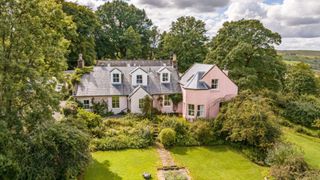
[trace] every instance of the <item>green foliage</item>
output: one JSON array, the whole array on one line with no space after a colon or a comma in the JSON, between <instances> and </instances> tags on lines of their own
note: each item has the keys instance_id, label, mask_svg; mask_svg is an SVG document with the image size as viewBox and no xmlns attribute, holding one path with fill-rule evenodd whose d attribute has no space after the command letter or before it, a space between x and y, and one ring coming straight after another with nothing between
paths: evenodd
<instances>
[{"instance_id":1,"label":"green foliage","mask_svg":"<svg viewBox=\"0 0 320 180\"><path fill-rule=\"evenodd\" d=\"M152 123L148 120L136 116L128 115L121 118L113 119L109 119L105 120L101 127L102 128L103 136L93 140L91 144L91 150L116 150L130 148L145 148L149 146L154 142L153 135L153 131Z\"/></svg>"},{"instance_id":2,"label":"green foliage","mask_svg":"<svg viewBox=\"0 0 320 180\"><path fill-rule=\"evenodd\" d=\"M129 5L127 2L120 0L114 0L114 1L106 3L99 7L96 13L100 21L101 25L100 29L96 32L96 49L98 58L142 58L146 58L150 56L153 29L152 31L152 22L147 16L144 10L139 9L133 5Z\"/></svg>"},{"instance_id":3,"label":"green foliage","mask_svg":"<svg viewBox=\"0 0 320 180\"><path fill-rule=\"evenodd\" d=\"M201 62L204 60L207 53L207 49L205 45L208 39L206 35L205 22L198 20L191 16L184 16L186 17L181 17L177 19L177 21L172 23L169 33L165 33L161 39L164 42L160 42L160 49L162 49L161 55L167 56L173 52L177 55L178 63L178 68L179 72L183 72L187 70L191 65L197 62Z\"/></svg>"},{"instance_id":4,"label":"green foliage","mask_svg":"<svg viewBox=\"0 0 320 180\"><path fill-rule=\"evenodd\" d=\"M226 22L218 32L217 36L213 38L213 43L211 43L210 51L206 58L205 63L216 64L220 67L225 67L230 70L229 76L234 80L241 90L250 89L255 89L267 88L273 90L280 90L282 86L283 78L285 71L285 66L282 62L273 45L279 45L281 42L281 36L264 27L262 23L257 20L239 20L241 21Z\"/></svg>"},{"instance_id":5,"label":"green foliage","mask_svg":"<svg viewBox=\"0 0 320 180\"><path fill-rule=\"evenodd\" d=\"M304 95L303 95L294 100L288 101L284 109L283 114L286 118L293 122L304 126L311 127L316 120L320 118L320 100L317 98L313 96L309 95L310 96Z\"/></svg>"},{"instance_id":6,"label":"green foliage","mask_svg":"<svg viewBox=\"0 0 320 180\"><path fill-rule=\"evenodd\" d=\"M76 67L79 54L83 54L83 58L86 65L94 65L96 57L95 46L95 41L94 34L99 25L98 19L93 11L89 8L85 6L79 5L76 3L62 1L62 7L63 11L68 15L72 17L73 22L75 23L77 28L76 33L70 33L69 31L65 33L66 37L71 43L68 49L70 51L67 57L68 59L67 64L68 62L68 69L72 69Z\"/></svg>"},{"instance_id":7,"label":"green foliage","mask_svg":"<svg viewBox=\"0 0 320 180\"><path fill-rule=\"evenodd\" d=\"M146 117L151 119L154 114L153 107L153 102L152 98L148 97L150 96L145 96L143 99L143 105L141 110L143 115Z\"/></svg>"},{"instance_id":8,"label":"green foliage","mask_svg":"<svg viewBox=\"0 0 320 180\"><path fill-rule=\"evenodd\" d=\"M191 136L195 138L195 140L199 142L199 144L203 145L207 145L210 144L216 140L213 129L212 125L213 124L208 121L202 120L198 120L192 123L191 122L190 133L191 131Z\"/></svg>"},{"instance_id":9,"label":"green foliage","mask_svg":"<svg viewBox=\"0 0 320 180\"><path fill-rule=\"evenodd\" d=\"M169 97L171 100L173 104L173 108L176 113L176 109L177 109L179 103L182 102L183 98L181 93L176 93L178 94L170 94Z\"/></svg>"},{"instance_id":10,"label":"green foliage","mask_svg":"<svg viewBox=\"0 0 320 180\"><path fill-rule=\"evenodd\" d=\"M176 132L171 128L164 128L164 130L163 128L159 134L159 139L162 144L166 147L169 147L174 145L176 141Z\"/></svg>"},{"instance_id":11,"label":"green foliage","mask_svg":"<svg viewBox=\"0 0 320 180\"><path fill-rule=\"evenodd\" d=\"M271 165L271 174L274 178L279 179L312 179L318 177L320 175L318 171L314 171L310 169L308 165L305 161L302 154L292 145L287 143L279 143L275 145L273 149L269 150L268 155L266 160L269 165Z\"/></svg>"},{"instance_id":12,"label":"green foliage","mask_svg":"<svg viewBox=\"0 0 320 180\"><path fill-rule=\"evenodd\" d=\"M265 151L272 146L275 141L279 138L280 132L274 122L275 118L267 100L261 96L257 96L248 92L244 92L225 106L217 118L215 127L217 128L221 136L230 142L239 143L242 145L247 146L255 147L263 151Z\"/></svg>"},{"instance_id":13,"label":"green foliage","mask_svg":"<svg viewBox=\"0 0 320 180\"><path fill-rule=\"evenodd\" d=\"M81 79L84 74L87 74L93 71L93 66L87 66L89 67L77 68L76 68L74 73L72 74L71 79L72 84L79 83Z\"/></svg>"},{"instance_id":14,"label":"green foliage","mask_svg":"<svg viewBox=\"0 0 320 180\"><path fill-rule=\"evenodd\" d=\"M106 117L114 114L113 113L112 111L108 111L108 106L107 102L103 101L101 102L94 102L93 101L92 106L91 108L93 113L97 114L103 117Z\"/></svg>"},{"instance_id":15,"label":"green foliage","mask_svg":"<svg viewBox=\"0 0 320 180\"><path fill-rule=\"evenodd\" d=\"M285 79L285 90L288 92L298 95L307 94L318 95L319 93L319 88L315 74L311 69L309 65L302 63L297 63L299 64L292 65L289 69Z\"/></svg>"},{"instance_id":16,"label":"green foliage","mask_svg":"<svg viewBox=\"0 0 320 180\"><path fill-rule=\"evenodd\" d=\"M89 149L89 136L73 126L61 123L54 124L50 124L46 126L40 127L32 133L28 139L28 143L22 151L20 155L21 161L21 172L19 175L19 179L65 179L75 178L83 172L88 164L91 157Z\"/></svg>"},{"instance_id":17,"label":"green foliage","mask_svg":"<svg viewBox=\"0 0 320 180\"><path fill-rule=\"evenodd\" d=\"M64 105L62 112L63 110L63 114L66 116L70 116L78 114L77 113L78 107L78 103L77 103L73 101L67 101L65 107Z\"/></svg>"}]
</instances>

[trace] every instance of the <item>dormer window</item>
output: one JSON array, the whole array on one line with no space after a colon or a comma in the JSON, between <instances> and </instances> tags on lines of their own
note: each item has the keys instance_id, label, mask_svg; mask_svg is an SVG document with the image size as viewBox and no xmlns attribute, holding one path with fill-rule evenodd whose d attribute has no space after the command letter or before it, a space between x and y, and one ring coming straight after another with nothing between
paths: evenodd
<instances>
[{"instance_id":1,"label":"dormer window","mask_svg":"<svg viewBox=\"0 0 320 180\"><path fill-rule=\"evenodd\" d=\"M218 79L212 79L211 88L212 89L218 89Z\"/></svg>"},{"instance_id":2,"label":"dormer window","mask_svg":"<svg viewBox=\"0 0 320 180\"><path fill-rule=\"evenodd\" d=\"M136 83L138 84L142 84L143 82L143 76L141 75L137 75L136 78Z\"/></svg>"},{"instance_id":3,"label":"dormer window","mask_svg":"<svg viewBox=\"0 0 320 180\"><path fill-rule=\"evenodd\" d=\"M111 71L111 76L110 74L112 84L121 84L122 81L121 76L122 73L121 72L119 69L116 68Z\"/></svg>"}]
</instances>

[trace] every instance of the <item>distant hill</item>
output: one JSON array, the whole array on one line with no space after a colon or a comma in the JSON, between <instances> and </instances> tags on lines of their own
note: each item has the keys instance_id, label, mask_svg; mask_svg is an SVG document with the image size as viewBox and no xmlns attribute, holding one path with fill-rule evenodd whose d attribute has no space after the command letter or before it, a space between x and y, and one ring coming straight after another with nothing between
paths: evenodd
<instances>
[{"instance_id":1,"label":"distant hill","mask_svg":"<svg viewBox=\"0 0 320 180\"><path fill-rule=\"evenodd\" d=\"M290 64L294 63L303 62L309 64L312 68L313 69L319 73L320 71L320 51L299 50L280 50L279 49L278 54L281 55L286 63L290 63Z\"/></svg>"}]
</instances>

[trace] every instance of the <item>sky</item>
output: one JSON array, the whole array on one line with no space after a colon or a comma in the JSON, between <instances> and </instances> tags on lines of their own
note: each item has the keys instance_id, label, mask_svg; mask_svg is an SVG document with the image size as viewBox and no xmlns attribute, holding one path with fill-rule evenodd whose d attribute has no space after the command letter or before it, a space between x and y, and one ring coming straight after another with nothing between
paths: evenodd
<instances>
[{"instance_id":1,"label":"sky","mask_svg":"<svg viewBox=\"0 0 320 180\"><path fill-rule=\"evenodd\" d=\"M204 21L210 37L215 36L218 31L222 26L224 22L245 19L258 19L268 28L275 32L281 33L283 43L275 48L285 50L320 50L320 0L126 0L130 3L141 9L145 10L148 16L159 29L163 31L170 29L171 22L176 20L179 16L193 16ZM69 0L95 9L108 0Z\"/></svg>"}]
</instances>

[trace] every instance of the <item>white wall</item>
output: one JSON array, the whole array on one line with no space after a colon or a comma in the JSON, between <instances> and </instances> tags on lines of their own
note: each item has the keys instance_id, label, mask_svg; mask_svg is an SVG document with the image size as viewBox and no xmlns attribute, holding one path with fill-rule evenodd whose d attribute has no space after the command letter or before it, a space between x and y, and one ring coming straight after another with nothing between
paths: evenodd
<instances>
[{"instance_id":1,"label":"white wall","mask_svg":"<svg viewBox=\"0 0 320 180\"><path fill-rule=\"evenodd\" d=\"M84 100L88 100L90 101L90 105L92 105L91 100L92 102L92 98L94 98L94 102L101 102L105 101L108 105L108 110L114 112L112 113L117 114L125 110L126 112L128 105L128 101L127 96L120 96L119 98L120 108L112 108L112 96L104 96L100 97L77 97L76 99L81 102L83 103Z\"/></svg>"},{"instance_id":2,"label":"white wall","mask_svg":"<svg viewBox=\"0 0 320 180\"><path fill-rule=\"evenodd\" d=\"M132 73L131 76L132 84L133 86L140 85L147 86L148 84L148 74L144 71L142 69L138 69ZM142 75L143 79L143 83L142 84L138 84L136 83L137 81L137 75Z\"/></svg>"},{"instance_id":3,"label":"white wall","mask_svg":"<svg viewBox=\"0 0 320 180\"><path fill-rule=\"evenodd\" d=\"M130 97L130 109L132 113L142 113L141 109L139 107L139 99L143 99L145 96L149 96L149 95L144 89L140 88Z\"/></svg>"}]
</instances>

